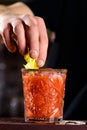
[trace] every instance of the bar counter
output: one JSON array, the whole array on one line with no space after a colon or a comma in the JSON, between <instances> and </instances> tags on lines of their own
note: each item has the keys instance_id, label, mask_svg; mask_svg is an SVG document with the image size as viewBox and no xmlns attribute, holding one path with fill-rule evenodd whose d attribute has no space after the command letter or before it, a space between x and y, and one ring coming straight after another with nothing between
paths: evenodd
<instances>
[{"instance_id":1,"label":"bar counter","mask_svg":"<svg viewBox=\"0 0 87 130\"><path fill-rule=\"evenodd\" d=\"M61 123L51 124L41 124L37 123L39 124L31 123L25 123L24 119L22 118L0 118L0 130L87 130L87 122L85 121L73 121L69 120L68 122L68 120L64 121L59 122Z\"/></svg>"}]
</instances>

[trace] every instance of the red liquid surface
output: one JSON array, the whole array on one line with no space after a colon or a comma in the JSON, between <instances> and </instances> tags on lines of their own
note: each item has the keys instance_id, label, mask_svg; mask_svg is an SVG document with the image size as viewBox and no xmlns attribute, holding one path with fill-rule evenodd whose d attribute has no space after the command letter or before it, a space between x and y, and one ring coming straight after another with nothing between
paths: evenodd
<instances>
[{"instance_id":1,"label":"red liquid surface","mask_svg":"<svg viewBox=\"0 0 87 130\"><path fill-rule=\"evenodd\" d=\"M30 71L27 73L22 72L23 85L24 93L24 106L25 118L34 119L52 119L50 118L58 119L62 117L63 113L64 102L65 90L66 72L64 72L52 69L44 69L46 70L38 71Z\"/></svg>"}]
</instances>

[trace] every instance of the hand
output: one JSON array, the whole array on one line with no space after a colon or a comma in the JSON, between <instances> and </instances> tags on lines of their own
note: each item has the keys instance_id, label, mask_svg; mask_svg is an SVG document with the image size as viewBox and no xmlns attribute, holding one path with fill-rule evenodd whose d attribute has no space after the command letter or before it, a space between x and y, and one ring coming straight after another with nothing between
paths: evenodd
<instances>
[{"instance_id":1,"label":"hand","mask_svg":"<svg viewBox=\"0 0 87 130\"><path fill-rule=\"evenodd\" d=\"M14 52L18 49L20 54L23 55L27 53L27 49L28 50L30 51L30 55L32 58L36 58L38 64L41 68L43 66L46 60L47 54L48 44L48 40L47 33L44 21L42 18L35 16L27 15L20 15L6 14L2 14L4 15L0 15L0 33L2 36L3 40L5 44L5 45L10 52Z\"/></svg>"}]
</instances>

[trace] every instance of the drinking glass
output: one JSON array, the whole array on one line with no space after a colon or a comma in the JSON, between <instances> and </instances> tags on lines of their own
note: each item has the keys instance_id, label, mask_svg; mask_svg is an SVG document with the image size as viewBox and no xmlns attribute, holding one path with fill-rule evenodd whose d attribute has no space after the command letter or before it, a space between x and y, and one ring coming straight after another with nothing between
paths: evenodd
<instances>
[{"instance_id":1,"label":"drinking glass","mask_svg":"<svg viewBox=\"0 0 87 130\"><path fill-rule=\"evenodd\" d=\"M65 89L66 77L67 73L67 69L58 69L46 68L35 70L31 69L27 70L23 68L21 69L22 75L23 88L24 100L24 114L25 122L44 122L53 123L59 121L63 119L63 111L64 105Z\"/></svg>"}]
</instances>

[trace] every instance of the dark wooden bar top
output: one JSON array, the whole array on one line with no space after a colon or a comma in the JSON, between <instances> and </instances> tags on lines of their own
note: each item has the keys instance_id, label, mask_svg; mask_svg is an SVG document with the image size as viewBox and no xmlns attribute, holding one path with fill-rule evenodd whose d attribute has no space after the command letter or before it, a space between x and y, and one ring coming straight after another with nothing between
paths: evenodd
<instances>
[{"instance_id":1,"label":"dark wooden bar top","mask_svg":"<svg viewBox=\"0 0 87 130\"><path fill-rule=\"evenodd\" d=\"M60 123L52 124L45 124L39 123L41 124L37 123L39 124L35 123L26 123L23 118L0 118L0 130L87 130L87 122L85 121L69 121L71 120L67 121L69 120L65 121L61 121Z\"/></svg>"}]
</instances>

